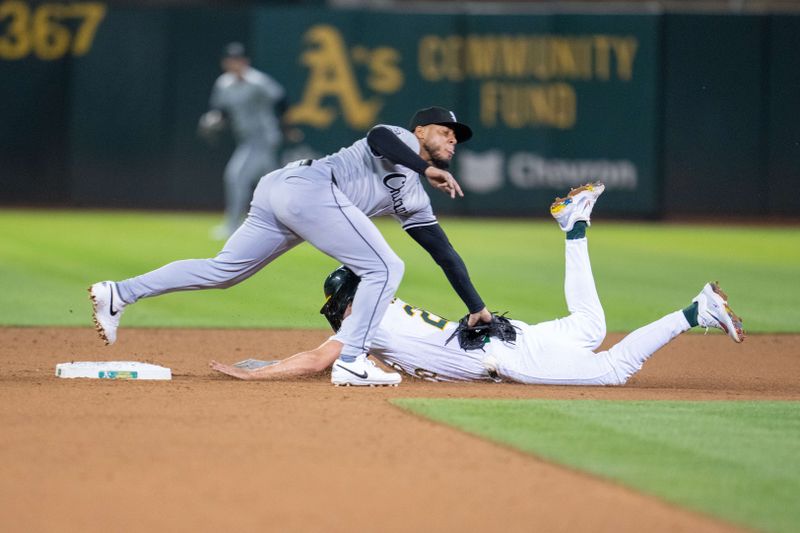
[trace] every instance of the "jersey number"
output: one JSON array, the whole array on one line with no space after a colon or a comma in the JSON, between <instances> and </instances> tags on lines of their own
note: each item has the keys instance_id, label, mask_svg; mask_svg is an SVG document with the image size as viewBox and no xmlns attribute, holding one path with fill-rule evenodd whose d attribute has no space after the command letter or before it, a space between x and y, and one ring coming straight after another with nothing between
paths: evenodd
<instances>
[{"instance_id":1,"label":"jersey number","mask_svg":"<svg viewBox=\"0 0 800 533\"><path fill-rule=\"evenodd\" d=\"M438 377L437 373L421 368L415 368L413 374L408 372L402 367L399 364L392 362L389 366L399 373L407 375L421 379L425 381L429 381L436 382L440 381Z\"/></svg>"},{"instance_id":2,"label":"jersey number","mask_svg":"<svg viewBox=\"0 0 800 533\"><path fill-rule=\"evenodd\" d=\"M403 310L410 316L415 316L419 313L420 318L426 323L435 327L443 331L449 320L439 317L419 308L407 304L403 306Z\"/></svg>"}]
</instances>

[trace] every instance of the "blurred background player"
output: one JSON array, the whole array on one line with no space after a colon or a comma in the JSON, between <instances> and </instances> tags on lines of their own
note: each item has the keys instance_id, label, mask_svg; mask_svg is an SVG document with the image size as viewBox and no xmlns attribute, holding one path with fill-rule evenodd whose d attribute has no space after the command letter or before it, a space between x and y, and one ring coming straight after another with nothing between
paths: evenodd
<instances>
[{"instance_id":1,"label":"blurred background player","mask_svg":"<svg viewBox=\"0 0 800 533\"><path fill-rule=\"evenodd\" d=\"M227 239L238 227L244 219L255 185L262 176L277 168L279 164L279 151L286 132L292 140L297 140L299 130L288 130L282 120L287 107L286 91L275 79L251 66L245 48L241 43L233 42L224 48L221 66L224 73L215 81L210 98L210 109L200 119L197 132L208 141L213 144L222 130L229 126L235 138L236 148L226 166L224 173L225 214L223 223L212 230L213 238L222 240Z\"/></svg>"},{"instance_id":2,"label":"blurred background player","mask_svg":"<svg viewBox=\"0 0 800 533\"><path fill-rule=\"evenodd\" d=\"M605 188L601 183L592 183L574 190L551 206L551 213L566 234L565 253L566 258L564 287L569 316L533 325L513 320L518 333L514 343L487 338L483 349L464 351L452 337L457 324L438 317L395 298L386 313L373 342L371 354L388 366L407 375L432 381L506 381L530 384L582 385L622 385L639 370L650 356L678 335L696 326L722 329L737 343L745 340L741 321L729 307L726 296L716 283L707 283L686 309L675 311L633 332L607 351L595 352L605 338L606 328L604 312L597 293L590 264L586 231L594 204ZM263 361L249 360L231 366L212 361L211 368L234 377L247 380L285 379L322 371L332 364L334 373L339 346L335 340L330 339L316 349L265 365ZM356 275L343 266L327 277L325 285L326 301L323 311L335 331L343 316L347 316L352 295L359 282Z\"/></svg>"}]
</instances>

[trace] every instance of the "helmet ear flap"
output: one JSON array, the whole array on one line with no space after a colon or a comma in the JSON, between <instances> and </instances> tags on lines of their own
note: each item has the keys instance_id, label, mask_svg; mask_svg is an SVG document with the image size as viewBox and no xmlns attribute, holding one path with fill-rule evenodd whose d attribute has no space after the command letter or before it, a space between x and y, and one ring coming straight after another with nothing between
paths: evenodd
<instances>
[{"instance_id":1,"label":"helmet ear flap","mask_svg":"<svg viewBox=\"0 0 800 533\"><path fill-rule=\"evenodd\" d=\"M332 272L326 279L324 285L324 292L326 297L326 301L320 311L326 318L334 331L337 332L341 327L345 312L347 308L352 302L359 283L360 279L354 272L345 266L341 266Z\"/></svg>"}]
</instances>

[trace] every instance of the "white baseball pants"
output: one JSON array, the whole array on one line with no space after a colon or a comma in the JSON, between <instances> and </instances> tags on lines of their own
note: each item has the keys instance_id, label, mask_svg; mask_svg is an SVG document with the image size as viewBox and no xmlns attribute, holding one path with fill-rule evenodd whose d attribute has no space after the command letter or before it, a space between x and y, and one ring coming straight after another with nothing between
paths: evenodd
<instances>
[{"instance_id":1,"label":"white baseball pants","mask_svg":"<svg viewBox=\"0 0 800 533\"><path fill-rule=\"evenodd\" d=\"M606 333L605 317L596 289L589 259L587 238L566 240L565 295L570 316L533 325L522 326L522 335L518 336L518 347L513 350L500 349L492 354L497 360L497 374L522 383L566 385L622 385L639 369L650 356L676 336L690 328L682 312L676 311L631 333L609 350L597 353L593 352L602 342Z\"/></svg>"}]
</instances>

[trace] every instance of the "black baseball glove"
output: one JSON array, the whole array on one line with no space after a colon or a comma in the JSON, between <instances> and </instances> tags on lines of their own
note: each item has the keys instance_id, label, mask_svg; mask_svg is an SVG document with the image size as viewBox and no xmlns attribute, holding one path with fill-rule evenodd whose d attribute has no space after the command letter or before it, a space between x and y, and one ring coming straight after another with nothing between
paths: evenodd
<instances>
[{"instance_id":1,"label":"black baseball glove","mask_svg":"<svg viewBox=\"0 0 800 533\"><path fill-rule=\"evenodd\" d=\"M446 344L450 342L453 338L457 337L461 348L465 350L472 350L479 349L484 350L484 345L489 342L492 338L496 338L501 341L513 343L516 339L516 327L505 317L505 313L499 315L492 313L492 320L488 323L479 323L474 326L469 327L468 322L469 315L465 315L459 322L457 327L451 336L447 339Z\"/></svg>"}]
</instances>

